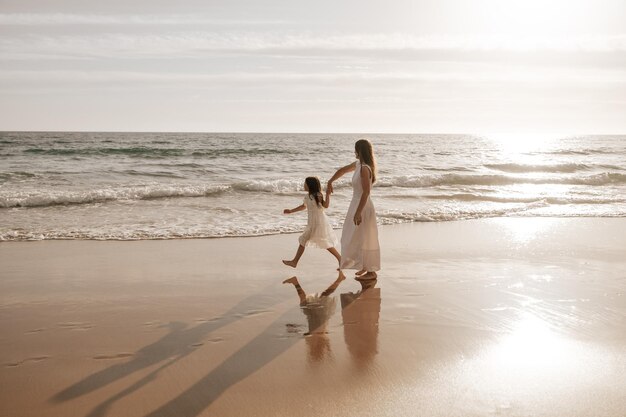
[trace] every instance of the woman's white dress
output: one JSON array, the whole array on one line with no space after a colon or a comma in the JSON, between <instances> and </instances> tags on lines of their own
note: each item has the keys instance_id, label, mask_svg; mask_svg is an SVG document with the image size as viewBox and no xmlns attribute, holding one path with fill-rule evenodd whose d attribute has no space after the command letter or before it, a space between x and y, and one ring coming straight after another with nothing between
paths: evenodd
<instances>
[{"instance_id":1,"label":"woman's white dress","mask_svg":"<svg viewBox=\"0 0 626 417\"><path fill-rule=\"evenodd\" d=\"M361 179L361 163L357 160L355 172L352 178L353 196L344 222L341 239L341 269L354 269L370 271L376 271L380 270L380 251L375 209L373 204L369 196L362 212L362 222L358 226L354 224L354 216L362 195L363 191Z\"/></svg>"},{"instance_id":2,"label":"woman's white dress","mask_svg":"<svg viewBox=\"0 0 626 417\"><path fill-rule=\"evenodd\" d=\"M322 206L317 204L315 200L312 196L308 195L304 199L304 203L307 209L308 217L307 225L299 240L300 245L307 247L316 247L326 249L334 247L338 245L338 240L334 231L331 226Z\"/></svg>"}]
</instances>

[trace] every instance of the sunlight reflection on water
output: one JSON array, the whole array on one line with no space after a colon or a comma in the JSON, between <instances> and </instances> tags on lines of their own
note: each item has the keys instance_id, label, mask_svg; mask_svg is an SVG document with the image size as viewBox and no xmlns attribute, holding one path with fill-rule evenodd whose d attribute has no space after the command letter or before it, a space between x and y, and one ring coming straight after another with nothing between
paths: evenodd
<instances>
[{"instance_id":1,"label":"sunlight reflection on water","mask_svg":"<svg viewBox=\"0 0 626 417\"><path fill-rule=\"evenodd\" d=\"M520 375L535 375L539 373L543 374L555 372L567 371L568 366L575 362L574 352L572 342L554 332L550 327L548 323L529 313L524 313L520 321L516 323L512 333L491 349L489 355L495 371L513 373Z\"/></svg>"},{"instance_id":2,"label":"sunlight reflection on water","mask_svg":"<svg viewBox=\"0 0 626 417\"><path fill-rule=\"evenodd\" d=\"M503 401L508 404L518 403L531 404L546 404L558 398L562 400L575 397L576 393L598 383L598 378L602 378L603 370L610 366L606 361L607 355L591 343L574 339L562 334L549 323L541 318L525 311L512 326L511 332L502 337L494 343L487 346L475 357L462 363L460 367L452 371L463 384L475 387L476 393L473 399L484 405L495 404Z\"/></svg>"},{"instance_id":3,"label":"sunlight reflection on water","mask_svg":"<svg viewBox=\"0 0 626 417\"><path fill-rule=\"evenodd\" d=\"M513 218L499 218L492 220L497 224L504 226L503 230L512 241L519 243L527 243L533 240L540 235L546 233L554 225L542 218L525 219L525 221L519 221L519 219Z\"/></svg>"},{"instance_id":4,"label":"sunlight reflection on water","mask_svg":"<svg viewBox=\"0 0 626 417\"><path fill-rule=\"evenodd\" d=\"M496 133L488 135L488 139L502 152L513 156L518 160L530 153L558 147L563 137L558 135L532 134L511 134L513 133L501 134Z\"/></svg>"}]
</instances>

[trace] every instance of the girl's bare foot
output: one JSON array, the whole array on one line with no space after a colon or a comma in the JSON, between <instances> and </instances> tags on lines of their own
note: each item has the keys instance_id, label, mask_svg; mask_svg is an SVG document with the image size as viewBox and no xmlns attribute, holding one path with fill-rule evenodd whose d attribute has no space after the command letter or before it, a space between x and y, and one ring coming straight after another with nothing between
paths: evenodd
<instances>
[{"instance_id":1,"label":"girl's bare foot","mask_svg":"<svg viewBox=\"0 0 626 417\"><path fill-rule=\"evenodd\" d=\"M293 268L296 268L297 264L298 263L292 260L282 260L283 264L284 264Z\"/></svg>"},{"instance_id":2,"label":"girl's bare foot","mask_svg":"<svg viewBox=\"0 0 626 417\"><path fill-rule=\"evenodd\" d=\"M370 271L372 272L368 272L363 275L355 277L355 279L359 281L363 280L364 281L369 280L373 280L377 279L377 275L376 272Z\"/></svg>"},{"instance_id":3,"label":"girl's bare foot","mask_svg":"<svg viewBox=\"0 0 626 417\"><path fill-rule=\"evenodd\" d=\"M283 284L287 284L290 283L295 285L298 284L298 281L296 276L294 276L292 277L287 279L282 282Z\"/></svg>"},{"instance_id":4,"label":"girl's bare foot","mask_svg":"<svg viewBox=\"0 0 626 417\"><path fill-rule=\"evenodd\" d=\"M356 276L360 276L365 274L367 271L364 269L360 270L355 273Z\"/></svg>"}]
</instances>

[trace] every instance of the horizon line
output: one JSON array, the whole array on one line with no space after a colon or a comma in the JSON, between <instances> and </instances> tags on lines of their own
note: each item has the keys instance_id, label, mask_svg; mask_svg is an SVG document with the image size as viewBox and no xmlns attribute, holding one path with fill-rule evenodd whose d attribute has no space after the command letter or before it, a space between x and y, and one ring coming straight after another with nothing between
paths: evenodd
<instances>
[{"instance_id":1,"label":"horizon line","mask_svg":"<svg viewBox=\"0 0 626 417\"><path fill-rule=\"evenodd\" d=\"M197 134L222 134L226 133L233 134L302 134L319 135L324 134L347 135L466 135L477 136L500 135L510 135L514 136L525 135L546 135L567 137L572 136L626 136L626 132L621 133L613 132L608 133L552 132L545 132L537 131L527 132L519 131L515 132L511 131L507 132L503 131L479 132L374 132L341 132L319 131L247 131L243 130L239 131L235 130L231 131L226 130L212 131L173 131L165 130L161 131L155 130L0 130L0 133L165 133L176 134L180 133Z\"/></svg>"}]
</instances>

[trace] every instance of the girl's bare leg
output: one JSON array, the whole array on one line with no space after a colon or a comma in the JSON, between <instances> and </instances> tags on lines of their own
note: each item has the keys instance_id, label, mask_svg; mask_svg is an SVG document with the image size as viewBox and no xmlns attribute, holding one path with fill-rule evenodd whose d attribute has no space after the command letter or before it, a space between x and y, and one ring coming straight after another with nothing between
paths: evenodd
<instances>
[{"instance_id":1,"label":"girl's bare leg","mask_svg":"<svg viewBox=\"0 0 626 417\"><path fill-rule=\"evenodd\" d=\"M297 265L303 253L304 253L305 247L301 245L299 245L295 256L293 260L283 260L282 262L286 265L291 267L296 268Z\"/></svg>"},{"instance_id":2,"label":"girl's bare leg","mask_svg":"<svg viewBox=\"0 0 626 417\"><path fill-rule=\"evenodd\" d=\"M335 247L330 247L332 248L327 248L327 252L328 250L337 260L339 265L340 265L341 259L341 257L339 253L336 249Z\"/></svg>"},{"instance_id":3,"label":"girl's bare leg","mask_svg":"<svg viewBox=\"0 0 626 417\"><path fill-rule=\"evenodd\" d=\"M283 280L283 284L285 284L289 283L293 284L296 290L299 297L300 301L301 304L305 302L306 300L306 294L301 287L298 280L296 276Z\"/></svg>"}]
</instances>

